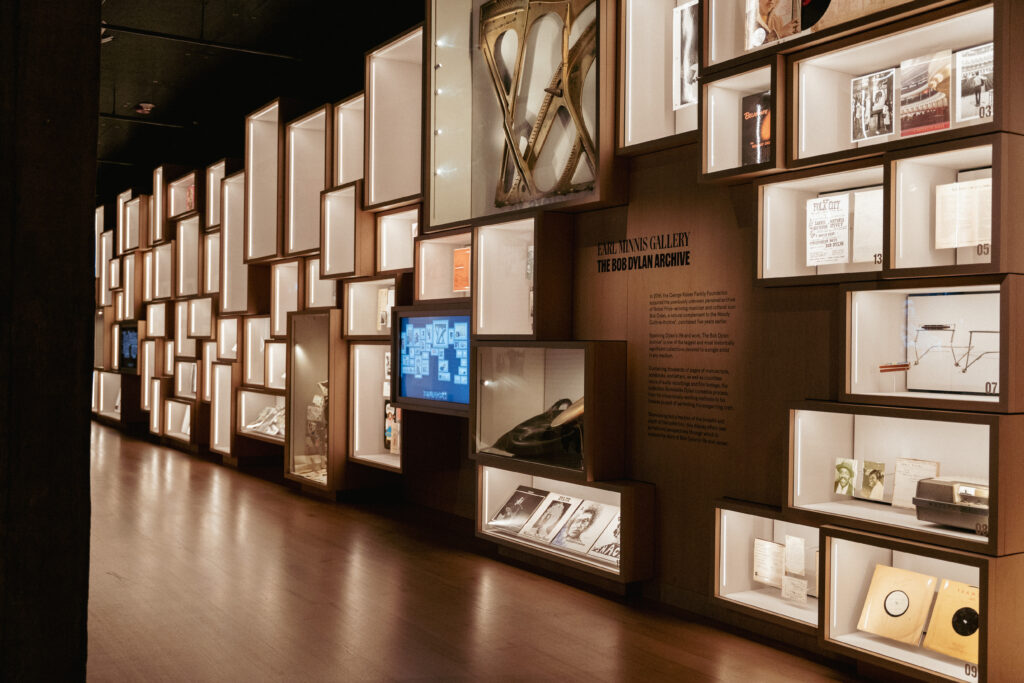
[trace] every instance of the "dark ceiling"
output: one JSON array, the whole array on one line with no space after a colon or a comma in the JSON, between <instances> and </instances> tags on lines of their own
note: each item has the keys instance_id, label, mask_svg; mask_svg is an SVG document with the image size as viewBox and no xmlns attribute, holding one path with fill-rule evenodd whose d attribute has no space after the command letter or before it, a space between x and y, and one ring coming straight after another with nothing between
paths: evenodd
<instances>
[{"instance_id":1,"label":"dark ceiling","mask_svg":"<svg viewBox=\"0 0 1024 683\"><path fill-rule=\"evenodd\" d=\"M117 193L130 187L149 193L152 169L165 162L200 168L223 157L243 157L245 115L278 96L294 98L312 106L338 100L363 89L365 52L423 20L424 0L395 0L380 4L343 1L283 0L102 0L102 18L108 28L103 33L100 74L97 203L111 202ZM155 105L149 115L136 113L136 106L144 101Z\"/></svg>"}]
</instances>

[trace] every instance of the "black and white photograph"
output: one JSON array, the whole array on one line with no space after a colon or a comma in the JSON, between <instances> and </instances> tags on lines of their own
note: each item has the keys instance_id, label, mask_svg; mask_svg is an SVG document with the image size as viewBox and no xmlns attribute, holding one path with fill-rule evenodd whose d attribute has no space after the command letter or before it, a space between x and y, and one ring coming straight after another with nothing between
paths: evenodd
<instances>
[{"instance_id":1,"label":"black and white photograph","mask_svg":"<svg viewBox=\"0 0 1024 683\"><path fill-rule=\"evenodd\" d=\"M561 529L567 520L582 501L582 499L570 496L566 496L555 493L549 493L545 500L519 532L520 535L546 543L550 542Z\"/></svg>"},{"instance_id":2,"label":"black and white photograph","mask_svg":"<svg viewBox=\"0 0 1024 683\"><path fill-rule=\"evenodd\" d=\"M834 483L833 487L834 493L845 496L853 497L858 463L856 460L843 458L837 458L835 462L835 468Z\"/></svg>"},{"instance_id":3,"label":"black and white photograph","mask_svg":"<svg viewBox=\"0 0 1024 683\"><path fill-rule=\"evenodd\" d=\"M857 489L854 494L854 497L872 501L885 502L885 464L876 462L864 461L861 471Z\"/></svg>"},{"instance_id":4,"label":"black and white photograph","mask_svg":"<svg viewBox=\"0 0 1024 683\"><path fill-rule=\"evenodd\" d=\"M588 551L588 555L607 561L613 561L617 564L619 561L621 550L620 528L621 524L621 515L616 515L610 522L595 542L592 548Z\"/></svg>"},{"instance_id":5,"label":"black and white photograph","mask_svg":"<svg viewBox=\"0 0 1024 683\"><path fill-rule=\"evenodd\" d=\"M982 45L962 50L956 53L956 104L957 108L956 121L960 122L983 118L991 118L993 114L994 96L994 47L992 42Z\"/></svg>"},{"instance_id":6,"label":"black and white photograph","mask_svg":"<svg viewBox=\"0 0 1024 683\"><path fill-rule=\"evenodd\" d=\"M857 142L883 136L891 135L895 128L895 69L890 68L882 71L853 78L851 82L852 141Z\"/></svg>"},{"instance_id":7,"label":"black and white photograph","mask_svg":"<svg viewBox=\"0 0 1024 683\"><path fill-rule=\"evenodd\" d=\"M698 37L699 9L698 0L692 0L673 8L673 109L677 110L689 105L696 104L698 100Z\"/></svg>"},{"instance_id":8,"label":"black and white photograph","mask_svg":"<svg viewBox=\"0 0 1024 683\"><path fill-rule=\"evenodd\" d=\"M537 508L544 500L549 492L524 486L519 486L488 523L488 528L513 533L518 532L526 523Z\"/></svg>"},{"instance_id":9,"label":"black and white photograph","mask_svg":"<svg viewBox=\"0 0 1024 683\"><path fill-rule=\"evenodd\" d=\"M950 50L943 50L935 53L903 61L900 66L900 136L905 137L945 129L950 127L952 54Z\"/></svg>"},{"instance_id":10,"label":"black and white photograph","mask_svg":"<svg viewBox=\"0 0 1024 683\"><path fill-rule=\"evenodd\" d=\"M594 544L602 530L606 527L612 518L617 516L619 512L617 507L589 501L584 501L552 541L552 545L577 552L586 553Z\"/></svg>"}]
</instances>

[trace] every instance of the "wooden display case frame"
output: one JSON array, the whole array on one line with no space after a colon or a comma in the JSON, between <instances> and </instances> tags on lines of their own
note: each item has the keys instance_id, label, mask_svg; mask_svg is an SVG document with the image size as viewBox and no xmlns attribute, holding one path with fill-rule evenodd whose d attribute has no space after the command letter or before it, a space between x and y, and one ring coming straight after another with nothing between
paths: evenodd
<instances>
[{"instance_id":1,"label":"wooden display case frame","mask_svg":"<svg viewBox=\"0 0 1024 683\"><path fill-rule=\"evenodd\" d=\"M626 341L549 341L543 342L480 340L473 343L470 350L470 387L469 422L470 458L480 465L579 484L620 479L626 475L626 447L624 429L626 414L621 398L626 393ZM584 395L587 399L583 417L582 468L578 470L479 451L476 446L479 405L479 355L482 348L502 348L563 349L580 349L584 351Z\"/></svg>"},{"instance_id":2,"label":"wooden display case frame","mask_svg":"<svg viewBox=\"0 0 1024 683\"><path fill-rule=\"evenodd\" d=\"M357 147L360 159L358 165L361 175L365 168L365 116L366 100L365 91L359 91L332 104L330 109L331 125L333 131L333 140L334 144L332 150L333 160L329 177L329 184L334 187L344 186L356 181L362 181L364 176L347 181L343 181L344 149L344 132L337 129L337 116L344 109L350 107L358 101L362 101L363 115L359 117L362 121L360 132L360 140ZM357 208L362 209L364 195L362 186L360 186L356 198Z\"/></svg>"},{"instance_id":3,"label":"wooden display case frame","mask_svg":"<svg viewBox=\"0 0 1024 683\"><path fill-rule=\"evenodd\" d=\"M1001 556L1024 552L1024 514L1012 495L1001 496L1001 482L1013 483L1024 479L1024 461L1015 456L1024 446L1024 415L917 409L881 406L872 406L816 401L802 401L790 405L788 474L784 484L785 513L787 521L807 520L813 526L833 525L857 529L867 532L979 554ZM987 539L978 542L922 529L891 525L860 518L817 511L795 506L794 484L796 471L795 454L795 416L797 411L819 412L857 416L861 415L891 418L980 425L989 429L988 460L990 495Z\"/></svg>"},{"instance_id":4,"label":"wooden display case frame","mask_svg":"<svg viewBox=\"0 0 1024 683\"><path fill-rule=\"evenodd\" d=\"M296 271L296 311L302 311L305 303L305 263L303 257L295 257L276 261L271 266L270 301L271 339L284 340L287 336L288 323L287 314L292 311L277 311L277 279L274 275L274 269L294 263ZM279 319L283 314L285 334L275 334L275 319Z\"/></svg>"},{"instance_id":5,"label":"wooden display case frame","mask_svg":"<svg viewBox=\"0 0 1024 683\"><path fill-rule=\"evenodd\" d=\"M270 267L266 264L248 264L245 260L246 237L244 189L245 185L245 171L238 171L223 178L220 185L221 196L222 224L220 228L221 242L221 261L219 269L218 307L226 313L237 315L256 315L270 313ZM226 310L224 303L227 276L226 257L224 242L228 226L224 225L223 216L225 208L226 182L241 182L243 191L243 204L240 239L242 240L242 265L245 269L246 289L246 304L243 310Z\"/></svg>"},{"instance_id":6,"label":"wooden display case frame","mask_svg":"<svg viewBox=\"0 0 1024 683\"><path fill-rule=\"evenodd\" d=\"M395 288L395 306L404 306L412 304L413 292L413 272L409 270L395 272L391 275L380 276L376 275L347 279L342 283L342 298L341 307L346 316L352 314L352 304L350 300L350 287L355 284L380 280L393 279ZM367 335L351 334L347 333L347 324L343 322L342 327L342 336L346 339L354 341L372 341L377 340L390 342L392 337L391 331L384 333Z\"/></svg>"},{"instance_id":7,"label":"wooden display case frame","mask_svg":"<svg viewBox=\"0 0 1024 683\"><path fill-rule=\"evenodd\" d=\"M207 232L220 228L222 220L222 206L221 181L225 178L230 177L243 168L242 162L238 159L231 157L224 157L206 166L204 176L205 195L203 212L204 216L203 223ZM215 214L212 210L212 205L215 196L218 204L218 210Z\"/></svg>"},{"instance_id":8,"label":"wooden display case frame","mask_svg":"<svg viewBox=\"0 0 1024 683\"><path fill-rule=\"evenodd\" d=\"M831 526L822 526L820 532L820 559L819 574L822 578L821 595L826 597L819 601L819 645L824 649L851 657L902 675L933 682L957 680L1000 681L1015 680L1024 664L1024 649L1019 647L1018 638L1020 618L1016 602L1010 598L1024 581L1024 553L995 558L862 532ZM952 678L837 641L832 636L830 599L832 584L831 539L839 539L975 567L979 570L980 590L979 662L974 672L965 675L965 679Z\"/></svg>"},{"instance_id":9,"label":"wooden display case frame","mask_svg":"<svg viewBox=\"0 0 1024 683\"><path fill-rule=\"evenodd\" d=\"M429 242L463 235L467 236L467 245L471 249L470 264L471 272L473 267L472 248L474 230L470 225L441 232L422 233L414 239L414 264L413 273L414 277L413 298L413 303L417 305L427 305L453 303L463 303L470 304L472 297L472 271L470 275L470 288L468 296L457 297L422 298L420 290L420 277L423 272L423 257L421 251L421 245L425 242Z\"/></svg>"},{"instance_id":10,"label":"wooden display case frame","mask_svg":"<svg viewBox=\"0 0 1024 683\"><path fill-rule=\"evenodd\" d=\"M1024 320L1024 276L1013 274L1001 275L895 280L845 285L840 286L844 357L840 367L839 398L841 402L913 408L926 408L993 413L1011 413L1024 412L1024 369L1021 365L1020 354L1016 352L1024 343L1024 333L1014 321ZM953 289L965 286L989 286L998 288L1000 296L999 399L993 402L964 399L931 398L924 392L908 392L899 396L851 392L850 383L851 343L851 308L849 302L853 292L882 291L892 289L930 289L947 287Z\"/></svg>"},{"instance_id":11,"label":"wooden display case frame","mask_svg":"<svg viewBox=\"0 0 1024 683\"><path fill-rule=\"evenodd\" d=\"M151 247L174 240L168 233L166 216L169 209L168 198L168 186L171 178L177 178L188 171L186 166L174 164L161 164L152 171L152 189L153 205L150 220L147 244Z\"/></svg>"},{"instance_id":12,"label":"wooden display case frame","mask_svg":"<svg viewBox=\"0 0 1024 683\"><path fill-rule=\"evenodd\" d=\"M328 310L337 307L340 300L339 293L340 284L337 278L324 278L319 275L324 260L318 253L303 258L302 262L304 289L301 310L306 311ZM334 291L334 303L313 305L312 298L312 293L315 289L317 283L325 283L324 286L330 286ZM314 262L318 263L317 270L317 277L313 279L311 271Z\"/></svg>"},{"instance_id":13,"label":"wooden display case frame","mask_svg":"<svg viewBox=\"0 0 1024 683\"><path fill-rule=\"evenodd\" d=\"M237 423L236 406L236 393L241 386L242 372L242 360L230 361L214 360L211 364L211 374L216 377L216 366L229 366L231 373L231 384L229 388L229 394L226 399L228 403L228 416L227 435L229 452L225 452L217 447L217 441L214 437L215 416L214 407L216 392L215 384L211 387L210 420L209 450L222 456L222 460L227 464L229 459L236 455L236 427ZM238 465L236 460L233 464Z\"/></svg>"},{"instance_id":14,"label":"wooden display case frame","mask_svg":"<svg viewBox=\"0 0 1024 683\"><path fill-rule=\"evenodd\" d=\"M768 174L778 172L786 168L785 158L781 151L785 148L787 128L787 113L783 106L786 101L786 84L783 58L777 54L716 73L714 80L702 75L699 90L699 131L701 142L701 181L737 183ZM737 127L740 140L739 150L741 162L737 166L716 171L708 171L711 154L711 141L709 133L710 104L708 89L723 81L765 69L769 69L771 148L771 160L755 164L742 165L742 120Z\"/></svg>"},{"instance_id":15,"label":"wooden display case frame","mask_svg":"<svg viewBox=\"0 0 1024 683\"><path fill-rule=\"evenodd\" d=\"M655 529L656 525L655 486L649 483L629 480L589 482L566 482L579 486L615 492L620 495L621 535L621 551L618 571L600 568L589 562L577 559L569 551L548 550L536 544L518 540L508 535L488 531L485 527L487 520L482 519L481 510L485 468L518 472L526 475L557 479L550 474L536 474L511 470L495 465L478 462L476 466L477 490L477 499L475 519L475 535L504 549L549 561L557 565L590 575L600 577L619 584L627 584L648 580L654 576Z\"/></svg>"},{"instance_id":16,"label":"wooden display case frame","mask_svg":"<svg viewBox=\"0 0 1024 683\"><path fill-rule=\"evenodd\" d=\"M205 195L203 185L206 173L191 169L167 183L167 202L166 219L173 222L188 217L193 213L198 213L200 217L200 228L205 224L204 217L206 209ZM190 176L195 189L193 195L193 206L173 214L171 198L172 187L188 179Z\"/></svg>"},{"instance_id":17,"label":"wooden display case frame","mask_svg":"<svg viewBox=\"0 0 1024 683\"><path fill-rule=\"evenodd\" d=\"M364 457L358 457L354 454L356 450L355 445L356 428L354 426L356 408L358 401L353 395L355 391L354 380L357 374L354 370L352 356L357 346L385 346L389 351L392 347L390 339L372 339L348 337L345 351L346 357L345 362L349 379L346 385L346 418L345 423L347 427L346 450L346 460L350 463L355 463L373 469L400 474L404 471L405 459L405 451L404 444L406 436L403 432L400 437L400 452L398 456L398 465L394 466ZM393 368L391 376L392 396L394 396L395 374ZM332 417L338 415L332 406ZM396 363L392 354L392 368Z\"/></svg>"},{"instance_id":18,"label":"wooden display case frame","mask_svg":"<svg viewBox=\"0 0 1024 683\"><path fill-rule=\"evenodd\" d=\"M1024 104L1018 91L1013 88L1012 65L1024 64L1024 42L1013 39L1024 33L1024 7L1013 0L966 0L955 4L935 2L931 4L934 11L896 14L901 19L887 23L875 22L865 25L863 30L831 42L787 55L785 69L792 87L786 98L786 122L790 131L785 148L785 163L788 168L800 168L871 156L878 156L891 151L1002 131L1024 134ZM800 157L797 147L799 143L799 65L802 61L860 45L978 10L990 6L994 9L993 27L994 63L993 85L995 101L992 121L895 139L891 141L867 146Z\"/></svg>"},{"instance_id":19,"label":"wooden display case frame","mask_svg":"<svg viewBox=\"0 0 1024 683\"><path fill-rule=\"evenodd\" d=\"M318 220L317 231L319 235L319 243L315 246L304 249L290 250L288 246L288 233L292 230L291 219L292 189L291 156L293 152L291 141L291 128L300 125L320 114L324 115L324 152L323 163L324 179L323 184L316 193L319 197L330 187L333 170L333 156L334 150L333 129L334 107L330 104L322 104L284 123L283 134L285 139L283 165L284 165L283 208L284 217L282 237L282 255L290 257L313 255L319 252L322 244L322 217Z\"/></svg>"},{"instance_id":20,"label":"wooden display case frame","mask_svg":"<svg viewBox=\"0 0 1024 683\"><path fill-rule=\"evenodd\" d=\"M331 195L351 188L354 193L353 243L353 270L333 272L327 275L321 274L321 279L338 279L373 275L376 269L376 220L374 214L363 210L361 200L364 191L362 178L346 184L335 186L321 192L321 228L320 251L321 259L326 254L328 245L327 204Z\"/></svg>"},{"instance_id":21,"label":"wooden display case frame","mask_svg":"<svg viewBox=\"0 0 1024 683\"><path fill-rule=\"evenodd\" d=\"M574 217L570 214L531 210L503 214L488 220L475 222L473 226L471 289L473 306L470 332L472 340L548 340L571 339L572 333L573 273L565 264L574 263ZM534 264L533 268L534 288L533 331L527 334L492 333L486 334L477 332L479 313L484 297L480 282L483 252L480 246L480 232L488 228L524 220L533 219Z\"/></svg>"},{"instance_id":22,"label":"wooden display case frame","mask_svg":"<svg viewBox=\"0 0 1024 683\"><path fill-rule=\"evenodd\" d=\"M374 240L375 244L374 265L374 275L379 276L390 276L405 271L411 271L415 263L415 239L422 234L423 208L422 203L414 203L374 213ZM417 216L417 229L416 234L412 236L412 263L407 267L384 269L382 262L382 248L383 240L381 234L382 222L388 218L413 211L415 209Z\"/></svg>"}]
</instances>

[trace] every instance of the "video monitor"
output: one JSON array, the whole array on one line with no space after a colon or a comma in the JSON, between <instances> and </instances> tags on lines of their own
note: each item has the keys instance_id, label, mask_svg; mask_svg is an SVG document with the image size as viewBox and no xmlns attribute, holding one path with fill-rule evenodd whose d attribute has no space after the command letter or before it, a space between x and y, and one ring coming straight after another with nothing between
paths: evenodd
<instances>
[{"instance_id":1,"label":"video monitor","mask_svg":"<svg viewBox=\"0 0 1024 683\"><path fill-rule=\"evenodd\" d=\"M396 390L396 402L409 408L462 413L468 412L470 393L469 373L470 367L469 337L470 313L465 307L453 309L418 309L414 307L397 307L395 311L396 357L398 361L398 380Z\"/></svg>"},{"instance_id":2,"label":"video monitor","mask_svg":"<svg viewBox=\"0 0 1024 683\"><path fill-rule=\"evenodd\" d=\"M122 372L133 373L137 373L138 369L138 330L137 323L120 323L119 328L118 351L119 355L118 364L118 369Z\"/></svg>"}]
</instances>

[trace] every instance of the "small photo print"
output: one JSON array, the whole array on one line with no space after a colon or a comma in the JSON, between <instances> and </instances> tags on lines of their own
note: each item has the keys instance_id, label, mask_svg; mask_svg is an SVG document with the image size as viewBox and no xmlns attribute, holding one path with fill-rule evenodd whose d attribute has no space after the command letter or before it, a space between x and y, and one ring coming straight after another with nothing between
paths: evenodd
<instances>
[{"instance_id":1,"label":"small photo print","mask_svg":"<svg viewBox=\"0 0 1024 683\"><path fill-rule=\"evenodd\" d=\"M863 499L883 502L885 498L885 464L868 461L864 461L859 482L859 488L855 496Z\"/></svg>"},{"instance_id":2,"label":"small photo print","mask_svg":"<svg viewBox=\"0 0 1024 683\"><path fill-rule=\"evenodd\" d=\"M851 141L856 142L884 136L891 135L895 129L895 69L889 69L851 79L851 104L852 120Z\"/></svg>"},{"instance_id":3,"label":"small photo print","mask_svg":"<svg viewBox=\"0 0 1024 683\"><path fill-rule=\"evenodd\" d=\"M900 64L901 79L900 110L901 136L905 137L945 129L950 127L952 57L949 49L935 53L905 61Z\"/></svg>"},{"instance_id":4,"label":"small photo print","mask_svg":"<svg viewBox=\"0 0 1024 683\"><path fill-rule=\"evenodd\" d=\"M994 101L994 73L993 42L983 45L959 51L956 55L957 80L956 82L957 122L992 117Z\"/></svg>"},{"instance_id":5,"label":"small photo print","mask_svg":"<svg viewBox=\"0 0 1024 683\"><path fill-rule=\"evenodd\" d=\"M855 485L857 470L857 461L852 459L837 458L835 462L834 489L834 493L839 495L852 497L855 492Z\"/></svg>"}]
</instances>

